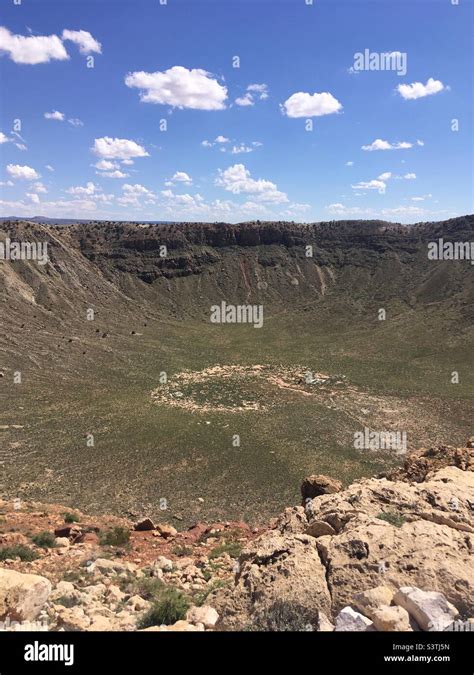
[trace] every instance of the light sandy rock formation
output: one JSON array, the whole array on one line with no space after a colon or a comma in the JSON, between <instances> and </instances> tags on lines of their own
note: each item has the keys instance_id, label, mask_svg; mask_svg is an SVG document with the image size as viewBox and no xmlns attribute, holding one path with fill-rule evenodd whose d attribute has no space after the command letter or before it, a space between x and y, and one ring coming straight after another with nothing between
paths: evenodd
<instances>
[{"instance_id":1,"label":"light sandy rock formation","mask_svg":"<svg viewBox=\"0 0 474 675\"><path fill-rule=\"evenodd\" d=\"M252 623L253 618L271 615L273 606L287 602L289 608L295 607L295 619L303 615L307 616L310 623L316 625L319 611L329 615L331 610L331 600L325 577L326 571L320 559L315 539L306 535L283 535L275 531L268 531L244 549L240 558L240 569L236 576L235 588L231 592L224 590L209 599L221 616L218 626L230 629L242 629ZM220 608L224 609L223 617Z\"/></svg>"},{"instance_id":2,"label":"light sandy rock formation","mask_svg":"<svg viewBox=\"0 0 474 675\"><path fill-rule=\"evenodd\" d=\"M423 591L418 588L410 587L403 587L398 590L394 597L394 602L408 612L422 629L426 631L431 630L442 631L453 622L459 613L457 609L450 603L446 599L441 593L430 591Z\"/></svg>"},{"instance_id":3,"label":"light sandy rock formation","mask_svg":"<svg viewBox=\"0 0 474 675\"><path fill-rule=\"evenodd\" d=\"M36 619L41 609L47 600L51 591L51 584L49 580L43 577L37 575L20 573L12 570L0 569L0 620L4 620L8 617L11 621L30 621Z\"/></svg>"},{"instance_id":4,"label":"light sandy rock formation","mask_svg":"<svg viewBox=\"0 0 474 675\"><path fill-rule=\"evenodd\" d=\"M216 624L218 620L219 616L216 610L212 607L205 605L199 607L193 607L188 610L186 618L189 623L198 624L202 624L206 628L213 628Z\"/></svg>"},{"instance_id":5,"label":"light sandy rock formation","mask_svg":"<svg viewBox=\"0 0 474 675\"><path fill-rule=\"evenodd\" d=\"M339 493L336 486L308 501L309 490L322 490L331 483L318 476L305 480L302 491L306 506L287 509L274 523L274 530L266 532L245 548L239 560L240 568L233 588L215 592L209 599L220 615L218 627L240 628L257 623L262 612L270 612L277 597L313 618L321 611L333 620L347 607L358 610L382 630L410 630L415 619L414 612L400 602L398 610L391 605L393 594L406 586L439 593L464 616L474 615L474 473L473 448L445 448L440 451L422 451L411 461L407 459L404 480L390 480L386 477L362 479ZM419 480L411 483L407 476L414 473ZM343 617L347 622L352 615L348 610ZM422 620L420 627L426 631L427 620Z\"/></svg>"}]
</instances>

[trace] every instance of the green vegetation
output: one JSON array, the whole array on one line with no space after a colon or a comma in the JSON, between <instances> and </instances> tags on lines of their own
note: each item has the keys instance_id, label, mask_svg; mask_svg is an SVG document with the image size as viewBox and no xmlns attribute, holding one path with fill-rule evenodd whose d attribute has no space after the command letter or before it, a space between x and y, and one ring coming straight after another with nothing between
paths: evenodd
<instances>
[{"instance_id":1,"label":"green vegetation","mask_svg":"<svg viewBox=\"0 0 474 675\"><path fill-rule=\"evenodd\" d=\"M65 523L70 524L79 522L79 517L75 514L71 512L67 512L63 514L64 520Z\"/></svg>"},{"instance_id":2,"label":"green vegetation","mask_svg":"<svg viewBox=\"0 0 474 675\"><path fill-rule=\"evenodd\" d=\"M184 557L191 556L193 552L193 551L192 547L181 545L177 545L172 548L171 552L178 557Z\"/></svg>"},{"instance_id":3,"label":"green vegetation","mask_svg":"<svg viewBox=\"0 0 474 675\"><path fill-rule=\"evenodd\" d=\"M208 556L210 560L218 557L226 553L233 558L238 558L241 552L242 547L239 542L231 541L223 542L212 549Z\"/></svg>"},{"instance_id":4,"label":"green vegetation","mask_svg":"<svg viewBox=\"0 0 474 675\"><path fill-rule=\"evenodd\" d=\"M157 625L170 625L185 618L188 609L190 605L188 598L180 590L170 587L165 587L155 598L153 606L138 620L137 627L141 629Z\"/></svg>"},{"instance_id":5,"label":"green vegetation","mask_svg":"<svg viewBox=\"0 0 474 675\"><path fill-rule=\"evenodd\" d=\"M30 562L37 559L39 556L37 552L30 548L24 545L18 544L20 545L15 545L3 547L0 547L0 561L4 561L8 559L14 559L18 557L23 562Z\"/></svg>"},{"instance_id":6,"label":"green vegetation","mask_svg":"<svg viewBox=\"0 0 474 675\"><path fill-rule=\"evenodd\" d=\"M394 512L382 512L377 515L377 519L383 520L398 528L402 526L406 521L405 517L401 514Z\"/></svg>"},{"instance_id":7,"label":"green vegetation","mask_svg":"<svg viewBox=\"0 0 474 675\"><path fill-rule=\"evenodd\" d=\"M127 546L129 545L130 537L130 531L125 528L120 526L116 526L100 534L100 544L104 545L120 547Z\"/></svg>"},{"instance_id":8,"label":"green vegetation","mask_svg":"<svg viewBox=\"0 0 474 675\"><path fill-rule=\"evenodd\" d=\"M36 546L46 549L49 548L54 548L56 544L55 543L55 536L52 532L44 531L31 537L33 542Z\"/></svg>"}]
</instances>

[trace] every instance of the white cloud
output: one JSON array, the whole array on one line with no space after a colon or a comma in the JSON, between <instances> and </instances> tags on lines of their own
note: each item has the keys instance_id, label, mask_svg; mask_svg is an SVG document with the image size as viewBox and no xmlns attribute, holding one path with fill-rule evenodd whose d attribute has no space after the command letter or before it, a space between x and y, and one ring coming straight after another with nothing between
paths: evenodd
<instances>
[{"instance_id":1,"label":"white cloud","mask_svg":"<svg viewBox=\"0 0 474 675\"><path fill-rule=\"evenodd\" d=\"M143 147L132 140L107 137L103 137L94 140L93 152L100 157L107 159L129 159L135 157L142 157L149 156L149 153Z\"/></svg>"},{"instance_id":2,"label":"white cloud","mask_svg":"<svg viewBox=\"0 0 474 675\"><path fill-rule=\"evenodd\" d=\"M31 187L32 192L39 193L47 193L48 191L46 187L40 182L38 182L34 184L32 188Z\"/></svg>"},{"instance_id":3,"label":"white cloud","mask_svg":"<svg viewBox=\"0 0 474 675\"><path fill-rule=\"evenodd\" d=\"M225 109L225 101L227 97L227 88L219 83L210 72L200 69L188 69L182 66L175 66L165 71L148 72L140 71L129 73L125 79L125 84L129 87L137 87L140 91L140 98L141 102L169 105L173 107L204 110L220 110Z\"/></svg>"},{"instance_id":4,"label":"white cloud","mask_svg":"<svg viewBox=\"0 0 474 675\"><path fill-rule=\"evenodd\" d=\"M53 111L51 112L46 112L45 111L44 116L46 119L60 121L64 121L65 117L64 113L57 111Z\"/></svg>"},{"instance_id":5,"label":"white cloud","mask_svg":"<svg viewBox=\"0 0 474 675\"><path fill-rule=\"evenodd\" d=\"M389 180L392 176L392 173L390 172L385 172L378 176L378 180L385 181Z\"/></svg>"},{"instance_id":6,"label":"white cloud","mask_svg":"<svg viewBox=\"0 0 474 675\"><path fill-rule=\"evenodd\" d=\"M177 183L182 183L188 185L192 184L192 179L186 172L176 171L172 178L166 181L165 185L169 186Z\"/></svg>"},{"instance_id":7,"label":"white cloud","mask_svg":"<svg viewBox=\"0 0 474 675\"><path fill-rule=\"evenodd\" d=\"M12 139L10 139L2 132L0 132L0 144L2 144L10 141Z\"/></svg>"},{"instance_id":8,"label":"white cloud","mask_svg":"<svg viewBox=\"0 0 474 675\"><path fill-rule=\"evenodd\" d=\"M116 169L118 166L116 162L114 162L107 160L101 160L92 165L96 168L102 171L107 171Z\"/></svg>"},{"instance_id":9,"label":"white cloud","mask_svg":"<svg viewBox=\"0 0 474 675\"><path fill-rule=\"evenodd\" d=\"M236 104L242 107L249 106L253 106L254 104L254 100L250 92L246 92L242 97L238 97L235 101Z\"/></svg>"},{"instance_id":10,"label":"white cloud","mask_svg":"<svg viewBox=\"0 0 474 675\"><path fill-rule=\"evenodd\" d=\"M417 178L416 174L414 173L408 173L403 176L403 178L406 180L412 180Z\"/></svg>"},{"instance_id":11,"label":"white cloud","mask_svg":"<svg viewBox=\"0 0 474 675\"><path fill-rule=\"evenodd\" d=\"M10 187L14 186L14 183L12 181L8 180L9 181L0 181L0 186L3 187Z\"/></svg>"},{"instance_id":12,"label":"white cloud","mask_svg":"<svg viewBox=\"0 0 474 675\"><path fill-rule=\"evenodd\" d=\"M76 118L70 118L66 121L68 121L68 123L75 127L80 127L84 126L84 124L80 119Z\"/></svg>"},{"instance_id":13,"label":"white cloud","mask_svg":"<svg viewBox=\"0 0 474 675\"><path fill-rule=\"evenodd\" d=\"M100 188L93 183L94 182L88 181L85 187L79 186L67 188L66 192L73 195L89 195L87 196L93 195L100 191Z\"/></svg>"},{"instance_id":14,"label":"white cloud","mask_svg":"<svg viewBox=\"0 0 474 675\"><path fill-rule=\"evenodd\" d=\"M348 166L353 166L354 164L354 162L352 161L347 161L345 165Z\"/></svg>"},{"instance_id":15,"label":"white cloud","mask_svg":"<svg viewBox=\"0 0 474 675\"><path fill-rule=\"evenodd\" d=\"M62 35L62 39L65 40L71 41L77 45L81 54L86 55L93 53L102 53L101 44L92 36L90 32L82 30L76 31L64 29Z\"/></svg>"},{"instance_id":16,"label":"white cloud","mask_svg":"<svg viewBox=\"0 0 474 675\"><path fill-rule=\"evenodd\" d=\"M35 204L39 204L40 202L40 200L38 194L34 193L26 193L26 196L30 198L31 202Z\"/></svg>"},{"instance_id":17,"label":"white cloud","mask_svg":"<svg viewBox=\"0 0 474 675\"><path fill-rule=\"evenodd\" d=\"M61 40L57 35L41 36L25 36L12 34L9 30L4 27L0 27L0 52L6 53L10 56L11 60L18 64L28 64L33 65L42 63L46 63L52 60L65 60L69 59L67 52Z\"/></svg>"},{"instance_id":18,"label":"white cloud","mask_svg":"<svg viewBox=\"0 0 474 675\"><path fill-rule=\"evenodd\" d=\"M411 84L401 84L397 86L397 90L405 100L413 100L435 94L440 92L447 88L442 82L431 77L430 77L425 84L419 82L415 82Z\"/></svg>"},{"instance_id":19,"label":"white cloud","mask_svg":"<svg viewBox=\"0 0 474 675\"><path fill-rule=\"evenodd\" d=\"M40 178L40 175L32 168L26 165L17 165L9 164L6 168L9 175L15 179L36 180Z\"/></svg>"},{"instance_id":20,"label":"white cloud","mask_svg":"<svg viewBox=\"0 0 474 675\"><path fill-rule=\"evenodd\" d=\"M385 194L386 188L386 184L383 180L377 179L365 182L363 181L355 185L351 185L352 189L377 189L380 194Z\"/></svg>"},{"instance_id":21,"label":"white cloud","mask_svg":"<svg viewBox=\"0 0 474 675\"><path fill-rule=\"evenodd\" d=\"M281 106L282 112L291 118L321 116L336 113L342 109L342 105L332 94L327 92L310 94L305 92L297 92L288 98Z\"/></svg>"},{"instance_id":22,"label":"white cloud","mask_svg":"<svg viewBox=\"0 0 474 675\"><path fill-rule=\"evenodd\" d=\"M134 160L130 159L123 159L125 160L121 160L121 163L125 165L132 165L134 164Z\"/></svg>"},{"instance_id":23,"label":"white cloud","mask_svg":"<svg viewBox=\"0 0 474 675\"><path fill-rule=\"evenodd\" d=\"M218 143L227 143L231 140L230 139L222 135L220 135L216 137L215 142Z\"/></svg>"},{"instance_id":24,"label":"white cloud","mask_svg":"<svg viewBox=\"0 0 474 675\"><path fill-rule=\"evenodd\" d=\"M362 146L362 150L368 151L391 150L407 149L413 147L413 144L408 142L398 142L393 144L385 140L377 139L369 145Z\"/></svg>"},{"instance_id":25,"label":"white cloud","mask_svg":"<svg viewBox=\"0 0 474 675\"><path fill-rule=\"evenodd\" d=\"M256 99L264 100L268 98L268 85L263 83L261 84L251 84L247 86L245 94L235 100L235 103L240 106L253 106Z\"/></svg>"},{"instance_id":26,"label":"white cloud","mask_svg":"<svg viewBox=\"0 0 474 675\"><path fill-rule=\"evenodd\" d=\"M99 175L110 178L119 178L117 179L129 177L129 174L123 172L117 169L113 171L97 172Z\"/></svg>"},{"instance_id":27,"label":"white cloud","mask_svg":"<svg viewBox=\"0 0 474 675\"><path fill-rule=\"evenodd\" d=\"M44 166L51 172L54 172L54 168L50 165L48 164Z\"/></svg>"},{"instance_id":28,"label":"white cloud","mask_svg":"<svg viewBox=\"0 0 474 675\"><path fill-rule=\"evenodd\" d=\"M419 146L424 146L424 142L420 140L417 140L416 143Z\"/></svg>"},{"instance_id":29,"label":"white cloud","mask_svg":"<svg viewBox=\"0 0 474 675\"><path fill-rule=\"evenodd\" d=\"M276 185L268 180L260 179L255 180L251 177L250 172L243 164L236 164L223 171L219 169L219 175L215 182L216 185L234 194L253 194L261 201L277 203L289 202L286 194L278 190Z\"/></svg>"}]
</instances>

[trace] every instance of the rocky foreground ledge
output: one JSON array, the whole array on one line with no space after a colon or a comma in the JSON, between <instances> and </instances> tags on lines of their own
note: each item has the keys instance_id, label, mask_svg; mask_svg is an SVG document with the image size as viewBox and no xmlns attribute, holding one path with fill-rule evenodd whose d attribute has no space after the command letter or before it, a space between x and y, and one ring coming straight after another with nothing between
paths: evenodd
<instances>
[{"instance_id":1,"label":"rocky foreground ledge","mask_svg":"<svg viewBox=\"0 0 474 675\"><path fill-rule=\"evenodd\" d=\"M445 447L418 450L406 460L405 466L388 475L360 480L344 490L337 480L316 474L302 481L302 505L288 508L265 529L251 530L244 522L198 524L183 533L168 524L156 524L146 517L135 523L112 517L93 518L56 506L0 501L0 626L1 630L172 631L238 630L409 631L474 630L474 439L461 448Z\"/></svg>"}]
</instances>

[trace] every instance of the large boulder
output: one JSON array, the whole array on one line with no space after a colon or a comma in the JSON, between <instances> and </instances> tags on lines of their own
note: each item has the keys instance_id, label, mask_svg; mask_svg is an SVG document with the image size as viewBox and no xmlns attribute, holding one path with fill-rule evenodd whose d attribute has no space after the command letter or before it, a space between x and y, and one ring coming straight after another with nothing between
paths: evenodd
<instances>
[{"instance_id":1,"label":"large boulder","mask_svg":"<svg viewBox=\"0 0 474 675\"><path fill-rule=\"evenodd\" d=\"M307 535L293 534L283 535L275 531L269 531L254 540L243 550L239 560L239 568L233 589L223 589L207 599L220 614L218 627L226 629L239 629L255 627L264 629L269 624L277 626L281 623L281 630L288 630L292 626L309 625L317 627L319 611L330 615L331 599L325 576L326 571L320 560L315 539Z\"/></svg>"},{"instance_id":2,"label":"large boulder","mask_svg":"<svg viewBox=\"0 0 474 675\"><path fill-rule=\"evenodd\" d=\"M424 591L415 587L403 587L398 590L394 597L394 602L398 605L406 610L423 630L443 631L447 627L451 625L459 612L440 592Z\"/></svg>"},{"instance_id":3,"label":"large boulder","mask_svg":"<svg viewBox=\"0 0 474 675\"><path fill-rule=\"evenodd\" d=\"M332 494L340 492L342 488L342 484L340 481L324 475L312 475L305 478L301 485L301 493L303 502L303 506L305 504L307 499L312 499L315 497L326 494Z\"/></svg>"},{"instance_id":4,"label":"large boulder","mask_svg":"<svg viewBox=\"0 0 474 675\"><path fill-rule=\"evenodd\" d=\"M27 621L35 619L48 599L52 587L50 581L43 577L37 575L20 573L12 570L0 569L0 620L4 620L8 617L11 621Z\"/></svg>"}]
</instances>

